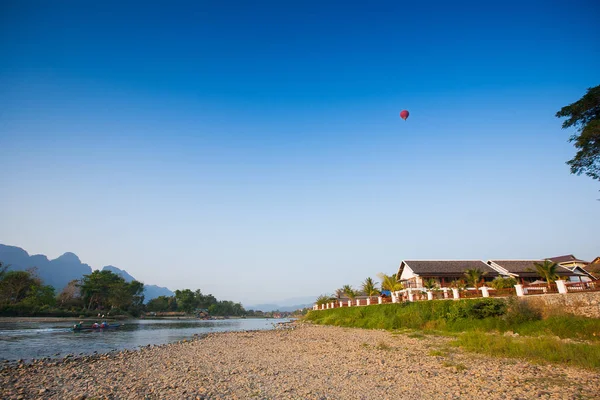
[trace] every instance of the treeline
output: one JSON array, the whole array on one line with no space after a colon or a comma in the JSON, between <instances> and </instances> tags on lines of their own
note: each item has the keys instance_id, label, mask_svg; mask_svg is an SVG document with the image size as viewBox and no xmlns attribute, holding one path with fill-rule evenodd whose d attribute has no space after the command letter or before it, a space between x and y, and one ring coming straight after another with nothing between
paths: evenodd
<instances>
[{"instance_id":1,"label":"treeline","mask_svg":"<svg viewBox=\"0 0 600 400\"><path fill-rule=\"evenodd\" d=\"M74 316L103 314L108 316L125 315L138 316L146 312L175 311L193 314L206 309L210 315L221 316L243 316L247 314L241 304L228 301L219 301L212 295L203 295L200 290L193 291L189 289L177 290L172 297L160 296L144 305L144 283L134 280L128 283L121 276L109 271L95 271L79 280L70 281L61 292L57 294L55 288L45 284L37 275L35 269L24 271L8 270L8 266L0 263L0 315L11 316L30 316L35 315L58 316Z\"/></svg>"},{"instance_id":2,"label":"treeline","mask_svg":"<svg viewBox=\"0 0 600 400\"><path fill-rule=\"evenodd\" d=\"M202 312L201 310L207 310L210 315L217 316L245 316L247 312L240 303L235 303L231 301L219 301L212 295L203 295L200 289L193 291L189 289L175 291L175 296L160 296L149 301L146 305L147 312L184 312L189 314L193 313Z\"/></svg>"}]
</instances>

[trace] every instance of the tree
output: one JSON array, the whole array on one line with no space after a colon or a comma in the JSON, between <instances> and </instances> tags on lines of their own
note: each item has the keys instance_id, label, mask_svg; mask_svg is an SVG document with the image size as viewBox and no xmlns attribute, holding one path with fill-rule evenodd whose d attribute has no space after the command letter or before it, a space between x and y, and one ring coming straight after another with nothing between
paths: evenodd
<instances>
[{"instance_id":1,"label":"tree","mask_svg":"<svg viewBox=\"0 0 600 400\"><path fill-rule=\"evenodd\" d=\"M350 299L352 300L359 294L349 285L344 285L342 288L343 293Z\"/></svg>"},{"instance_id":2,"label":"tree","mask_svg":"<svg viewBox=\"0 0 600 400\"><path fill-rule=\"evenodd\" d=\"M0 281L3 278L8 269L8 268L10 265L0 262Z\"/></svg>"},{"instance_id":3,"label":"tree","mask_svg":"<svg viewBox=\"0 0 600 400\"><path fill-rule=\"evenodd\" d=\"M428 278L430 279L425 279L423 282L423 286L425 289L432 290L438 289L439 286L437 282L434 278Z\"/></svg>"},{"instance_id":4,"label":"tree","mask_svg":"<svg viewBox=\"0 0 600 400\"><path fill-rule=\"evenodd\" d=\"M44 285L40 278L35 273L35 269L25 271L4 271L0 277L0 304L7 304L11 305L22 304L28 306L42 306L47 305L52 307L55 303L54 287L48 285Z\"/></svg>"},{"instance_id":5,"label":"tree","mask_svg":"<svg viewBox=\"0 0 600 400\"><path fill-rule=\"evenodd\" d=\"M517 280L513 277L502 277L498 276L489 284L495 289L503 289L510 288L514 287L517 283Z\"/></svg>"},{"instance_id":6,"label":"tree","mask_svg":"<svg viewBox=\"0 0 600 400\"><path fill-rule=\"evenodd\" d=\"M553 262L549 260L546 260L542 263L534 263L535 270L540 277L546 280L548 287L550 287L550 283L555 282L558 278L557 272L558 264Z\"/></svg>"},{"instance_id":7,"label":"tree","mask_svg":"<svg viewBox=\"0 0 600 400\"><path fill-rule=\"evenodd\" d=\"M80 281L76 279L70 281L63 289L59 295L57 300L60 307L67 308L75 307L78 308L82 308L84 304L81 297L79 285L80 285Z\"/></svg>"},{"instance_id":8,"label":"tree","mask_svg":"<svg viewBox=\"0 0 600 400\"><path fill-rule=\"evenodd\" d=\"M380 292L377 287L377 283L370 277L369 277L365 279L365 280L362 284L362 290L366 296L376 296L380 294Z\"/></svg>"},{"instance_id":9,"label":"tree","mask_svg":"<svg viewBox=\"0 0 600 400\"><path fill-rule=\"evenodd\" d=\"M178 310L182 311L186 313L191 313L198 308L198 300L195 294L192 290L188 289L182 290L175 290L175 297L177 301Z\"/></svg>"},{"instance_id":10,"label":"tree","mask_svg":"<svg viewBox=\"0 0 600 400\"><path fill-rule=\"evenodd\" d=\"M125 310L135 314L139 311L142 306L144 297L143 292L144 288L142 283L138 281L126 282L123 277L107 270L99 271L97 270L88 275L84 275L79 286L83 300L89 310L94 309L117 308Z\"/></svg>"},{"instance_id":11,"label":"tree","mask_svg":"<svg viewBox=\"0 0 600 400\"><path fill-rule=\"evenodd\" d=\"M484 276L488 273L483 271L479 268L474 268L472 269L466 269L464 273L466 280L467 283L474 286L476 291L478 291L479 284Z\"/></svg>"},{"instance_id":12,"label":"tree","mask_svg":"<svg viewBox=\"0 0 600 400\"><path fill-rule=\"evenodd\" d=\"M151 312L164 312L169 311L169 300L171 297L164 296L160 296L158 297L153 299L148 302L146 306L146 309Z\"/></svg>"},{"instance_id":13,"label":"tree","mask_svg":"<svg viewBox=\"0 0 600 400\"><path fill-rule=\"evenodd\" d=\"M571 169L571 173L579 175L584 173L594 179L600 180L600 85L588 89L585 95L579 100L569 105L564 107L556 113L556 117L561 118L565 117L567 118L562 125L563 129L571 127L575 127L578 133L571 136L569 141L574 143L575 148L578 150L575 156L567 162Z\"/></svg>"},{"instance_id":14,"label":"tree","mask_svg":"<svg viewBox=\"0 0 600 400\"><path fill-rule=\"evenodd\" d=\"M381 280L382 281L381 286L383 290L388 290L392 293L403 289L403 285L397 280L396 275L387 275L383 273L379 273L378 276Z\"/></svg>"},{"instance_id":15,"label":"tree","mask_svg":"<svg viewBox=\"0 0 600 400\"><path fill-rule=\"evenodd\" d=\"M328 295L321 295L316 299L315 303L320 306L320 305L329 303L336 300L336 298L332 296Z\"/></svg>"}]
</instances>

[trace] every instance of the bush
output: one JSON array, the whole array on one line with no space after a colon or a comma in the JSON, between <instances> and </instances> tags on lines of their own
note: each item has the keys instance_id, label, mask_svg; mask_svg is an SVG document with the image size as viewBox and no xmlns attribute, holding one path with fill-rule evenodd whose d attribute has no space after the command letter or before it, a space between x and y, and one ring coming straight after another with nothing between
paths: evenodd
<instances>
[{"instance_id":1,"label":"bush","mask_svg":"<svg viewBox=\"0 0 600 400\"><path fill-rule=\"evenodd\" d=\"M540 312L530 307L527 303L516 298L510 298L507 302L507 310L503 318L508 324L512 326L521 324L530 321L536 321L541 319L542 317Z\"/></svg>"}]
</instances>

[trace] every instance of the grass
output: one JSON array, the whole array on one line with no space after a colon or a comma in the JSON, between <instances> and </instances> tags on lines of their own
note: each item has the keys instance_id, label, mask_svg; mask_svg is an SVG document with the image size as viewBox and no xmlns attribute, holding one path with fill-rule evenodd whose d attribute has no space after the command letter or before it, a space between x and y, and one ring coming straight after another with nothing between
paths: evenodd
<instances>
[{"instance_id":1,"label":"grass","mask_svg":"<svg viewBox=\"0 0 600 400\"><path fill-rule=\"evenodd\" d=\"M456 339L451 345L458 346L466 350L498 357L504 357L519 358L539 362L547 362L571 365L591 369L600 369L600 343L579 343L567 342L551 337L513 337L481 332L465 332Z\"/></svg>"},{"instance_id":2,"label":"grass","mask_svg":"<svg viewBox=\"0 0 600 400\"><path fill-rule=\"evenodd\" d=\"M413 338L424 339L426 334L431 334L454 337L452 345L470 351L500 357L507 357L542 362L558 363L592 369L600 369L600 320L570 315L553 315L545 319L536 311L516 299L507 300L490 298L454 301L436 301L375 305L371 306L342 308L309 312L305 319L318 324L375 329L384 329ZM432 350L430 356L447 356L447 352ZM376 348L390 350L389 346L381 343ZM506 332L513 332L519 335L502 335Z\"/></svg>"},{"instance_id":3,"label":"grass","mask_svg":"<svg viewBox=\"0 0 600 400\"><path fill-rule=\"evenodd\" d=\"M443 367L454 367L457 372L466 370L467 368L464 364L460 363L454 363L449 361L445 361L441 363Z\"/></svg>"},{"instance_id":4,"label":"grass","mask_svg":"<svg viewBox=\"0 0 600 400\"><path fill-rule=\"evenodd\" d=\"M435 301L376 305L361 307L349 307L309 312L305 319L318 324L373 329L385 329L399 334L418 330L424 333L431 332L444 335L473 331L484 332L505 332L510 331L527 336L556 336L563 338L600 342L600 319L596 319L567 315L557 315L544 319L521 303L516 300L488 299L449 301Z\"/></svg>"},{"instance_id":5,"label":"grass","mask_svg":"<svg viewBox=\"0 0 600 400\"><path fill-rule=\"evenodd\" d=\"M377 344L376 349L380 350L384 350L387 351L392 350L392 348L384 342L382 341Z\"/></svg>"}]
</instances>

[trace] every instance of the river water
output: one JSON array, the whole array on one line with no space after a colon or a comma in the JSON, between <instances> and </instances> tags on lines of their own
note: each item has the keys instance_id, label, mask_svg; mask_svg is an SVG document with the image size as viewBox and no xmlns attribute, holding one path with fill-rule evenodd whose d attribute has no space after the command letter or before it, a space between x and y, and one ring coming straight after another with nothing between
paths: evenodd
<instances>
[{"instance_id":1,"label":"river water","mask_svg":"<svg viewBox=\"0 0 600 400\"><path fill-rule=\"evenodd\" d=\"M134 349L151 344L163 344L191 338L195 335L200 335L213 332L257 330L263 330L274 329L277 323L289 321L288 319L248 319L202 320L189 319L179 320L145 320L122 320L122 326L115 330L72 332L73 321L40 322L36 321L19 322L5 321L0 322L0 361L9 361L38 359L43 357L60 358L68 354L79 355L98 353L104 353L126 349Z\"/></svg>"}]
</instances>

